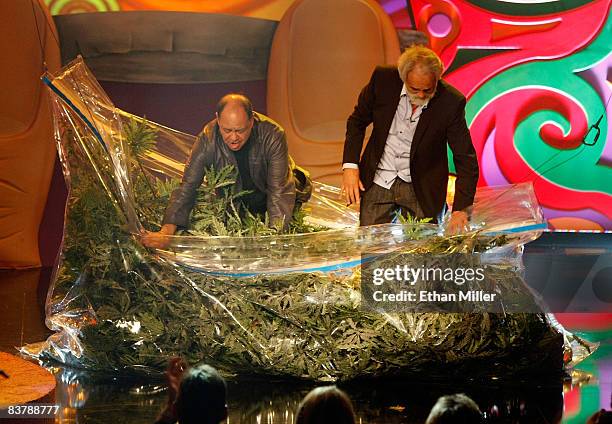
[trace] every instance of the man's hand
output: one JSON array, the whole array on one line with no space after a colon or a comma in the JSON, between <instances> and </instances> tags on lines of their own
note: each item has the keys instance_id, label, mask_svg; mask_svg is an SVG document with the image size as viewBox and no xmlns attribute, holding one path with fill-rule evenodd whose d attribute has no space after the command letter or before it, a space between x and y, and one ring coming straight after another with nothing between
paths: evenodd
<instances>
[{"instance_id":1,"label":"man's hand","mask_svg":"<svg viewBox=\"0 0 612 424\"><path fill-rule=\"evenodd\" d=\"M159 232L150 232L148 231L143 234L141 238L143 245L153 248L158 248L162 249L166 247L170 244L170 239L168 236L174 235L176 231L177 226L173 224L164 224Z\"/></svg>"},{"instance_id":2,"label":"man's hand","mask_svg":"<svg viewBox=\"0 0 612 424\"><path fill-rule=\"evenodd\" d=\"M466 212L462 211L453 211L450 218L447 228L446 232L450 235L454 235L462 233L468 230L468 216Z\"/></svg>"},{"instance_id":3,"label":"man's hand","mask_svg":"<svg viewBox=\"0 0 612 424\"><path fill-rule=\"evenodd\" d=\"M360 200L360 190L364 192L364 187L359 177L359 170L352 168L344 168L343 173L342 192L344 195L347 205L350 205L354 203L358 203Z\"/></svg>"}]
</instances>

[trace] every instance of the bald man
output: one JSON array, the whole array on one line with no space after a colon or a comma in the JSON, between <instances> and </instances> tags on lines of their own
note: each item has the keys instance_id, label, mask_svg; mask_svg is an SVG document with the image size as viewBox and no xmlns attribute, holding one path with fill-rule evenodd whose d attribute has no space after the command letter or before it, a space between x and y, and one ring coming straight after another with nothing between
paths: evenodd
<instances>
[{"instance_id":1,"label":"bald man","mask_svg":"<svg viewBox=\"0 0 612 424\"><path fill-rule=\"evenodd\" d=\"M252 104L248 98L239 94L228 94L219 101L216 112L216 118L205 125L192 149L180 187L173 192L159 232L146 234L143 238L143 244L152 247L164 247L167 243L166 235L172 235L179 229L186 229L189 225L189 216L196 200L197 189L202 183L206 169L212 167L217 170L232 164L238 171L237 191L248 190L252 192L241 198L243 205L254 214L262 215L268 213L271 225L281 225L285 228L292 218L295 206L307 201L310 196L312 185L306 174L296 167L288 153L288 147L284 131L278 124L262 114L253 111Z\"/></svg>"}]
</instances>

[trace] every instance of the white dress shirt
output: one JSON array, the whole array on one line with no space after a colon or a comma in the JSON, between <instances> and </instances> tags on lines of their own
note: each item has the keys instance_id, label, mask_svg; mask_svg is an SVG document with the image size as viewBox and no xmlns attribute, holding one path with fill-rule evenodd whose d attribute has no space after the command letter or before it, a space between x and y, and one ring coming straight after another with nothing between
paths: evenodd
<instances>
[{"instance_id":1,"label":"white dress shirt","mask_svg":"<svg viewBox=\"0 0 612 424\"><path fill-rule=\"evenodd\" d=\"M422 106L418 106L413 110L412 105L409 100L405 85L402 90L394 118L391 125L382 156L378 164L374 179L374 183L387 189L391 187L397 176L407 182L411 182L410 169L410 150L415 131L418 124L421 113L427 108L427 103ZM359 165L352 163L343 163L343 169L350 168L356 169Z\"/></svg>"}]
</instances>

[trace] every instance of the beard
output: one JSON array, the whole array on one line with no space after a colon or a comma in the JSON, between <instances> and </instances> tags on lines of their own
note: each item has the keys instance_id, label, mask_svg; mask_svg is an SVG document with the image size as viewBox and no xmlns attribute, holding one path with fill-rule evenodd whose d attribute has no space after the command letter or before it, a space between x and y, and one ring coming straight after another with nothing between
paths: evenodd
<instances>
[{"instance_id":1,"label":"beard","mask_svg":"<svg viewBox=\"0 0 612 424\"><path fill-rule=\"evenodd\" d=\"M433 96L428 96L424 98L420 98L416 96L410 95L409 96L410 103L416 106L422 106L426 104L431 98Z\"/></svg>"}]
</instances>

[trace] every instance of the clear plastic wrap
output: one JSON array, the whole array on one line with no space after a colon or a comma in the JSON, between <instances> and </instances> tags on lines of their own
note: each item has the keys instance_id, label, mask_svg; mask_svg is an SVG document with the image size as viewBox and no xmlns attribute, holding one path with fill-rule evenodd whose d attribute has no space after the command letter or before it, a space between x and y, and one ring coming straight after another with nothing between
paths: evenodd
<instances>
[{"instance_id":1,"label":"clear plastic wrap","mask_svg":"<svg viewBox=\"0 0 612 424\"><path fill-rule=\"evenodd\" d=\"M476 253L489 263L497 264L513 286L522 270L520 259L523 244L538 237L545 225L531 185L479 189L473 209L470 233L453 237L444 237L444 225L420 223L390 224L358 227L358 213L342 204L339 189L317 183L311 200L303 207L305 223L329 228L310 233L251 236L168 236L169 244L163 249L146 249L139 241L144 230L157 230L171 191L180 178L194 138L116 109L80 58L54 76L44 77L52 91L57 143L69 192L62 254L47 301L47 325L56 332L46 342L22 348L25 353L92 370L144 372L160 371L169 357L179 355L192 362L205 361L228 373L277 375L319 380L332 380L405 374L422 371L459 372L464 365L482 361L499 364L499 372L513 372L547 366L559 370L564 344L563 334L541 313L493 314L383 313L369 312L360 306L360 266L363 254L439 249L439 245L458 253Z\"/></svg>"}]
</instances>

